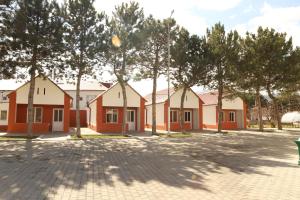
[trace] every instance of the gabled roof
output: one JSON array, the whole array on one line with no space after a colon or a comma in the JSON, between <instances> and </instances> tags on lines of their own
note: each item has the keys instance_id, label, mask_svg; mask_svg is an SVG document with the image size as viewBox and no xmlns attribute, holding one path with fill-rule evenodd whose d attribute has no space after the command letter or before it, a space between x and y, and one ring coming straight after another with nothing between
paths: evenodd
<instances>
[{"instance_id":1,"label":"gabled roof","mask_svg":"<svg viewBox=\"0 0 300 200\"><path fill-rule=\"evenodd\" d=\"M157 91L156 94L156 103L162 103L167 101L168 99L168 89L164 89L164 90ZM151 93L147 95L146 94L145 98L147 101L147 105L151 105L152 103L152 93ZM171 89L170 87L170 97L179 90L174 90L176 89L172 87ZM198 97L198 93L197 95L191 88L187 89L190 90L194 95Z\"/></svg>"},{"instance_id":2,"label":"gabled roof","mask_svg":"<svg viewBox=\"0 0 300 200\"><path fill-rule=\"evenodd\" d=\"M199 93L198 95L202 101L203 101L205 105L217 105L218 99L218 92L216 91L211 91L213 92Z\"/></svg>"},{"instance_id":3,"label":"gabled roof","mask_svg":"<svg viewBox=\"0 0 300 200\"><path fill-rule=\"evenodd\" d=\"M114 87L120 83L117 82L115 83L109 88L98 95L97 96L97 97L91 100L88 104L90 104L94 102L96 100L101 96L102 96L110 90L114 88ZM130 88L138 95L142 98L146 100L144 101L147 101L144 97L139 94L134 88L127 83L125 84Z\"/></svg>"},{"instance_id":4,"label":"gabled roof","mask_svg":"<svg viewBox=\"0 0 300 200\"><path fill-rule=\"evenodd\" d=\"M48 80L52 83L61 91L72 99L74 99L60 87L50 79L48 77L41 75L37 75L35 78L35 79L39 77L44 78ZM16 91L28 84L31 82L29 81L26 82L22 85L12 91L8 94L7 95L11 94L13 91Z\"/></svg>"},{"instance_id":5,"label":"gabled roof","mask_svg":"<svg viewBox=\"0 0 300 200\"><path fill-rule=\"evenodd\" d=\"M80 90L91 91L103 91L108 89L107 86L109 86L110 83L101 83L97 81L93 80L82 80L80 86ZM27 83L28 81L19 80L15 79L8 79L4 80L0 80L0 91L12 91L17 89L21 86ZM65 80L61 81L52 81L48 76L47 78L53 82L62 89L68 91L76 91L76 82L72 83Z\"/></svg>"},{"instance_id":6,"label":"gabled roof","mask_svg":"<svg viewBox=\"0 0 300 200\"><path fill-rule=\"evenodd\" d=\"M218 91L211 91L203 93L198 93L198 95L202 101L203 101L205 105L217 105L218 103ZM230 99L235 96L233 96L233 95L227 92L228 93L223 93L223 99Z\"/></svg>"},{"instance_id":7,"label":"gabled roof","mask_svg":"<svg viewBox=\"0 0 300 200\"><path fill-rule=\"evenodd\" d=\"M103 84L93 80L84 80L86 81L81 81L80 86L80 90L83 91L103 91L107 90L107 87L103 85ZM64 82L58 82L57 85L61 87L63 90L70 91L76 91L76 84L75 82L73 83L66 81L62 81Z\"/></svg>"},{"instance_id":8,"label":"gabled roof","mask_svg":"<svg viewBox=\"0 0 300 200\"><path fill-rule=\"evenodd\" d=\"M156 94L156 103L160 103L165 102L168 98L168 89L164 89L164 90L157 91ZM145 96L145 98L147 101L148 106L150 104L152 104L152 93L151 93ZM174 88L170 88L170 96L174 94L175 93L175 89Z\"/></svg>"}]
</instances>

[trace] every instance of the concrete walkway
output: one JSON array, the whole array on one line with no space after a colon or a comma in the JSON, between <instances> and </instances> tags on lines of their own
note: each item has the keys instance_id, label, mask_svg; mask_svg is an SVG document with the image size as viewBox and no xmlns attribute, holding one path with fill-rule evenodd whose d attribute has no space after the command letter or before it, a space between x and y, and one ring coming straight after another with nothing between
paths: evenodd
<instances>
[{"instance_id":1,"label":"concrete walkway","mask_svg":"<svg viewBox=\"0 0 300 200\"><path fill-rule=\"evenodd\" d=\"M6 200L25 199L43 200L48 199L71 200L75 199L136 200L236 200L298 200L300 192L300 168L297 164L298 160L298 155L294 140L298 138L300 134L295 134L249 133L239 132L227 134L215 134L209 132L201 134L195 133L193 137L184 139L164 138L153 139L149 138L78 140L72 140L55 142L33 141L29 140L0 142L0 199Z\"/></svg>"}]
</instances>

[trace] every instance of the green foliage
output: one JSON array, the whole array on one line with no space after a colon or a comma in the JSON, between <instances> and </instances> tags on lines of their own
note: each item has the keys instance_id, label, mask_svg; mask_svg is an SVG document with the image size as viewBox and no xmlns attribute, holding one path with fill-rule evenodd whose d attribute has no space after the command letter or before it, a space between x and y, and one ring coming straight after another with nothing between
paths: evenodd
<instances>
[{"instance_id":1,"label":"green foliage","mask_svg":"<svg viewBox=\"0 0 300 200\"><path fill-rule=\"evenodd\" d=\"M141 47L145 38L142 31L144 23L144 16L143 9L140 8L138 3L134 2L128 3L123 3L115 8L112 19L108 23L110 36L116 36L120 39L121 43L120 47L114 47L110 41L109 43L110 47L107 53L108 62L113 66L113 72L116 76L119 82L127 81L131 78L133 67L137 62L137 52Z\"/></svg>"},{"instance_id":2,"label":"green foliage","mask_svg":"<svg viewBox=\"0 0 300 200\"><path fill-rule=\"evenodd\" d=\"M105 62L105 52L107 49L107 33L105 29L105 15L102 11L99 15L93 6L94 0L69 0L67 5L65 6L64 17L64 24L65 32L64 37L65 61L68 67L72 70L69 78L73 78L79 75L90 75L94 74L97 69L99 73L100 66Z\"/></svg>"},{"instance_id":3,"label":"green foliage","mask_svg":"<svg viewBox=\"0 0 300 200\"><path fill-rule=\"evenodd\" d=\"M55 1L48 2L47 0L19 0L15 6L16 11L13 16L13 25L10 37L14 39L11 45L10 59L11 63L20 68L28 68L32 71L37 71L40 73L44 73L47 69L49 70L55 66L62 67L61 62L59 62L58 58L61 54L62 50L62 20L60 16L61 11L58 5ZM27 76L23 73L18 75Z\"/></svg>"},{"instance_id":4,"label":"green foliage","mask_svg":"<svg viewBox=\"0 0 300 200\"><path fill-rule=\"evenodd\" d=\"M138 55L139 71L136 75L135 79L140 80L146 78L152 78L150 79L158 78L161 74L165 74L168 61L168 25L170 28L170 39L172 44L177 31L176 23L174 19L166 19L162 21L154 19L153 16L149 16L145 21L141 36L143 37L143 44L139 50Z\"/></svg>"},{"instance_id":5,"label":"green foliage","mask_svg":"<svg viewBox=\"0 0 300 200\"><path fill-rule=\"evenodd\" d=\"M200 38L196 35L190 36L187 30L181 29L175 41L175 43L171 50L172 60L172 77L175 87L183 87L187 88L191 87L195 85L204 85L208 84L209 75L208 74L209 70L208 59L208 47L206 43L206 38Z\"/></svg>"},{"instance_id":6,"label":"green foliage","mask_svg":"<svg viewBox=\"0 0 300 200\"><path fill-rule=\"evenodd\" d=\"M13 5L14 1L10 0L3 0L5 1L1 1L0 6L0 79L7 78L11 78L14 76L15 72L15 66L10 63L12 62L9 58L9 53L11 49L11 46L12 40L10 37L12 34L13 28L12 30L13 24L13 18L14 12Z\"/></svg>"},{"instance_id":7,"label":"green foliage","mask_svg":"<svg viewBox=\"0 0 300 200\"><path fill-rule=\"evenodd\" d=\"M232 81L231 81L234 77L233 70L238 63L239 59L239 52L240 48L238 40L239 40L239 36L236 31L232 31L226 34L224 26L217 22L211 30L207 30L207 42L210 54L208 56L211 71L210 72L211 80L209 84L209 88L214 89L218 89L226 87L230 87Z\"/></svg>"}]
</instances>

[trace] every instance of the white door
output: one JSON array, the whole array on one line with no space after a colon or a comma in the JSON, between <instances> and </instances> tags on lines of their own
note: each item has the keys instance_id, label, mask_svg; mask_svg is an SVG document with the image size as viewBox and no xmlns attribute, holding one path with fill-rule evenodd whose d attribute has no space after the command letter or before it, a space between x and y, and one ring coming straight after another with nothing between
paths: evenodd
<instances>
[{"instance_id":1,"label":"white door","mask_svg":"<svg viewBox=\"0 0 300 200\"><path fill-rule=\"evenodd\" d=\"M65 110L61 109L54 109L53 112L53 116L52 131L63 131L63 124L64 126L63 119L63 111Z\"/></svg>"},{"instance_id":2,"label":"white door","mask_svg":"<svg viewBox=\"0 0 300 200\"><path fill-rule=\"evenodd\" d=\"M135 131L135 111L133 110L128 110L127 113L127 118L128 130L131 131Z\"/></svg>"}]
</instances>

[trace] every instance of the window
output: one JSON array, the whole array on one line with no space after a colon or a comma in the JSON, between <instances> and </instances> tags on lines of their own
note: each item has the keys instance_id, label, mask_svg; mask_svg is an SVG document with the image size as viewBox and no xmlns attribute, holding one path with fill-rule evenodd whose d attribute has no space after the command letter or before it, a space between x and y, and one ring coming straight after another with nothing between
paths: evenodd
<instances>
[{"instance_id":1,"label":"window","mask_svg":"<svg viewBox=\"0 0 300 200\"><path fill-rule=\"evenodd\" d=\"M44 96L46 92L46 91L45 87L44 90Z\"/></svg>"},{"instance_id":2,"label":"window","mask_svg":"<svg viewBox=\"0 0 300 200\"><path fill-rule=\"evenodd\" d=\"M175 123L173 122L177 122L178 116L178 112L174 110L172 111L170 111L170 122Z\"/></svg>"},{"instance_id":3,"label":"window","mask_svg":"<svg viewBox=\"0 0 300 200\"><path fill-rule=\"evenodd\" d=\"M33 110L33 123L42 123L42 108L40 107L34 107ZM29 118L29 112L27 111L28 113L28 115L27 122Z\"/></svg>"},{"instance_id":4,"label":"window","mask_svg":"<svg viewBox=\"0 0 300 200\"><path fill-rule=\"evenodd\" d=\"M35 107L34 110L34 123L41 123L42 121L42 108L40 107Z\"/></svg>"},{"instance_id":5,"label":"window","mask_svg":"<svg viewBox=\"0 0 300 200\"><path fill-rule=\"evenodd\" d=\"M1 110L0 116L0 120L7 120L7 110Z\"/></svg>"},{"instance_id":6,"label":"window","mask_svg":"<svg viewBox=\"0 0 300 200\"><path fill-rule=\"evenodd\" d=\"M37 94L39 94L39 88L37 88Z\"/></svg>"},{"instance_id":7,"label":"window","mask_svg":"<svg viewBox=\"0 0 300 200\"><path fill-rule=\"evenodd\" d=\"M106 112L106 123L117 123L118 115L118 111L115 109L107 109Z\"/></svg>"},{"instance_id":8,"label":"window","mask_svg":"<svg viewBox=\"0 0 300 200\"><path fill-rule=\"evenodd\" d=\"M184 121L187 122L191 122L191 112L189 111L185 111L184 114Z\"/></svg>"},{"instance_id":9,"label":"window","mask_svg":"<svg viewBox=\"0 0 300 200\"><path fill-rule=\"evenodd\" d=\"M235 112L229 112L229 121L231 122L235 122Z\"/></svg>"},{"instance_id":10,"label":"window","mask_svg":"<svg viewBox=\"0 0 300 200\"><path fill-rule=\"evenodd\" d=\"M133 110L129 110L128 112L127 110L127 122L135 122L134 117L134 111Z\"/></svg>"},{"instance_id":11,"label":"window","mask_svg":"<svg viewBox=\"0 0 300 200\"><path fill-rule=\"evenodd\" d=\"M54 122L62 122L63 120L63 110L61 109L55 109L54 112Z\"/></svg>"},{"instance_id":12,"label":"window","mask_svg":"<svg viewBox=\"0 0 300 200\"><path fill-rule=\"evenodd\" d=\"M121 94L120 96L120 92L118 92L118 98L120 98Z\"/></svg>"}]
</instances>

